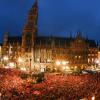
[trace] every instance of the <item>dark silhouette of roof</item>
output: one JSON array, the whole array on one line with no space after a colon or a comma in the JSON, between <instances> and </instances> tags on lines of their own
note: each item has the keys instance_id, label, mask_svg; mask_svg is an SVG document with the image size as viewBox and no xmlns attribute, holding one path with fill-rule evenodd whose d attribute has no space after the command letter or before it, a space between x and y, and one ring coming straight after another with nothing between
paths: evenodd
<instances>
[{"instance_id":1,"label":"dark silhouette of roof","mask_svg":"<svg viewBox=\"0 0 100 100\"><path fill-rule=\"evenodd\" d=\"M64 38L66 37L59 37L45 36L39 36L37 37L36 38L35 45L37 46L41 44L42 45L47 47L48 46L53 46L54 45L56 47L66 47L64 46L69 47L71 43L72 42L77 38L68 37ZM17 43L22 44L22 37L20 36L12 36L8 38L8 41L11 45L13 43ZM95 41L96 40L91 40L87 39L85 40L86 42L89 46L90 47L97 47L97 45Z\"/></svg>"},{"instance_id":2,"label":"dark silhouette of roof","mask_svg":"<svg viewBox=\"0 0 100 100\"><path fill-rule=\"evenodd\" d=\"M0 43L0 46L2 46L2 43Z\"/></svg>"},{"instance_id":3,"label":"dark silhouette of roof","mask_svg":"<svg viewBox=\"0 0 100 100\"><path fill-rule=\"evenodd\" d=\"M11 45L13 43L17 43L21 44L22 42L22 37L20 36L10 36L9 38L8 36L8 41Z\"/></svg>"},{"instance_id":4,"label":"dark silhouette of roof","mask_svg":"<svg viewBox=\"0 0 100 100\"><path fill-rule=\"evenodd\" d=\"M40 45L40 44L44 46L53 46L54 45L56 47L63 47L68 46L66 47L70 46L70 43L75 39L71 38L57 37L48 37L44 36L40 36L36 38L36 42L35 43L36 45Z\"/></svg>"},{"instance_id":5,"label":"dark silhouette of roof","mask_svg":"<svg viewBox=\"0 0 100 100\"><path fill-rule=\"evenodd\" d=\"M99 52L100 50L100 45L99 47Z\"/></svg>"},{"instance_id":6,"label":"dark silhouette of roof","mask_svg":"<svg viewBox=\"0 0 100 100\"><path fill-rule=\"evenodd\" d=\"M88 40L90 39L86 40L86 41L89 45L89 47L97 47L97 45L95 41L96 40Z\"/></svg>"}]
</instances>

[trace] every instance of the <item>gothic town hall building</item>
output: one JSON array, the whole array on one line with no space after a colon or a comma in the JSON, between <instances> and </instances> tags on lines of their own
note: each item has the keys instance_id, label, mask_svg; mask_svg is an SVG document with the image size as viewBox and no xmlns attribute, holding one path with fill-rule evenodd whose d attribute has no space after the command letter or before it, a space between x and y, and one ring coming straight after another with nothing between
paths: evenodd
<instances>
[{"instance_id":1,"label":"gothic town hall building","mask_svg":"<svg viewBox=\"0 0 100 100\"><path fill-rule=\"evenodd\" d=\"M98 53L98 46L97 44L94 40L90 40L83 37L80 32L77 32L77 33L76 37L68 37L62 38L64 37L42 36L38 36L37 30L38 30L37 24L38 16L38 5L37 1L36 1L29 12L28 17L28 19L22 33L22 36L10 36L9 33L5 33L4 35L4 39L2 47L2 56L6 56L6 54L9 58L9 62L14 62L15 66L21 68L19 67L24 67L28 70L29 70L31 65L31 70L50 69L50 70L57 69L62 69L62 66L66 66L73 67L78 66L76 67L86 68L87 66L94 65L95 63L95 59L97 59ZM18 62L18 58L20 58L20 62ZM21 61L22 58L22 63Z\"/></svg>"}]
</instances>

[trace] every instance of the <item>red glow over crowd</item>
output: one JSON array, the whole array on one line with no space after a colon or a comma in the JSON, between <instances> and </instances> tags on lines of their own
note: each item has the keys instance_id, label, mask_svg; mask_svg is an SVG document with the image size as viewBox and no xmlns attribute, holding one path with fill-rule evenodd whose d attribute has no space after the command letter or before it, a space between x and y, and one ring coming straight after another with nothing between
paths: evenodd
<instances>
[{"instance_id":1,"label":"red glow over crowd","mask_svg":"<svg viewBox=\"0 0 100 100\"><path fill-rule=\"evenodd\" d=\"M22 80L21 75L23 72L13 69L2 69L1 67L0 72L0 99L3 100L27 100L25 99L32 100L79 100L83 98L88 98L88 100L93 100L91 99L94 95L96 99L94 100L100 100L100 73L90 74L72 75L73 74L68 75L62 74L55 75L57 74L45 74L45 76L44 81L40 83L36 83L35 80L36 79L29 79L31 78L23 79Z\"/></svg>"}]
</instances>

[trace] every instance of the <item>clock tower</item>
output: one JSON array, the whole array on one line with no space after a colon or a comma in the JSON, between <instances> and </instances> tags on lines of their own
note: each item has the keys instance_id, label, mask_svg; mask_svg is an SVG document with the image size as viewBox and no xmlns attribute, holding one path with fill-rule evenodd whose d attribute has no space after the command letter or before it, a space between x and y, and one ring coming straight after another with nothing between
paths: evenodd
<instances>
[{"instance_id":1,"label":"clock tower","mask_svg":"<svg viewBox=\"0 0 100 100\"><path fill-rule=\"evenodd\" d=\"M34 46L34 42L37 35L37 27L38 13L38 4L37 0L36 0L34 4L30 10L28 15L28 19L24 28L22 35L22 51L27 52L32 52L30 51L34 49L32 49Z\"/></svg>"}]
</instances>

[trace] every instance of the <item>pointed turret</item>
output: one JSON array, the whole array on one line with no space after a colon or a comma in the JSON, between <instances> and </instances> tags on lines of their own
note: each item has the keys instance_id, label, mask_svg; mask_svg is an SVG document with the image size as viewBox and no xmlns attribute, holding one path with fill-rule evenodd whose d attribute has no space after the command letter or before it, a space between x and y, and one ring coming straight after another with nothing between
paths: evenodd
<instances>
[{"instance_id":1,"label":"pointed turret","mask_svg":"<svg viewBox=\"0 0 100 100\"><path fill-rule=\"evenodd\" d=\"M77 32L77 36L75 37L79 38L82 38L82 33L81 32Z\"/></svg>"},{"instance_id":2,"label":"pointed turret","mask_svg":"<svg viewBox=\"0 0 100 100\"><path fill-rule=\"evenodd\" d=\"M35 2L33 6L37 8L38 8L38 0L35 0Z\"/></svg>"},{"instance_id":3,"label":"pointed turret","mask_svg":"<svg viewBox=\"0 0 100 100\"><path fill-rule=\"evenodd\" d=\"M72 38L72 33L70 32L68 32L68 38Z\"/></svg>"},{"instance_id":4,"label":"pointed turret","mask_svg":"<svg viewBox=\"0 0 100 100\"><path fill-rule=\"evenodd\" d=\"M6 46L7 46L8 42L9 33L7 31L5 34L4 32L4 36L3 45Z\"/></svg>"},{"instance_id":5,"label":"pointed turret","mask_svg":"<svg viewBox=\"0 0 100 100\"><path fill-rule=\"evenodd\" d=\"M5 32L4 35L3 45L2 52L3 50L2 54L7 54L8 53L9 45L8 41L9 35L9 33L7 32Z\"/></svg>"}]
</instances>

